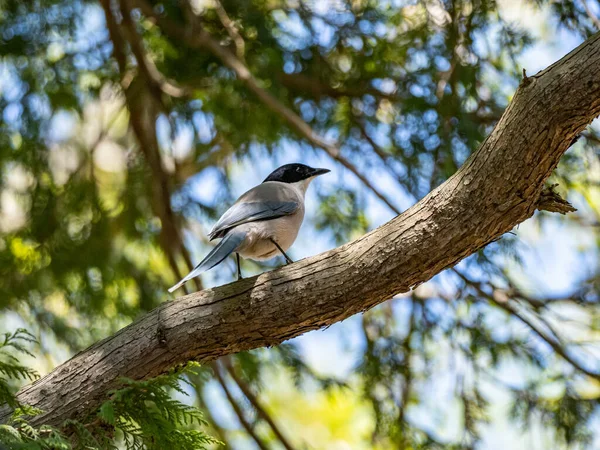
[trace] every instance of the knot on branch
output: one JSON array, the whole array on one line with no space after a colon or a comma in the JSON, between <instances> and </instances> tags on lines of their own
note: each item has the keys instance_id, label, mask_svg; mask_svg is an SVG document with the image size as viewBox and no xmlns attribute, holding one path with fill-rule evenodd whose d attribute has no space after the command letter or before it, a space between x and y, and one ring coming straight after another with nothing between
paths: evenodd
<instances>
[{"instance_id":1,"label":"knot on branch","mask_svg":"<svg viewBox=\"0 0 600 450\"><path fill-rule=\"evenodd\" d=\"M563 214L576 211L576 209L566 200L561 197L558 193L553 190L559 185L557 183L544 188L536 204L536 209L543 211L555 212Z\"/></svg>"}]
</instances>

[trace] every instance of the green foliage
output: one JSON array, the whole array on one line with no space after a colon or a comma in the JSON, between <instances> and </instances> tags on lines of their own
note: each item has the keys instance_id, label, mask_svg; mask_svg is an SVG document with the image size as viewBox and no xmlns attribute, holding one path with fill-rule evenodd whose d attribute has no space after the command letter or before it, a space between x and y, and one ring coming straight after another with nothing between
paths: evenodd
<instances>
[{"instance_id":1,"label":"green foliage","mask_svg":"<svg viewBox=\"0 0 600 450\"><path fill-rule=\"evenodd\" d=\"M319 215L315 222L315 226L317 230L330 230L337 245L340 245L354 239L362 235L368 230L369 226L368 220L354 192L347 190L338 190L334 195L320 197ZM336 224L332 228L331 224Z\"/></svg>"},{"instance_id":2,"label":"green foliage","mask_svg":"<svg viewBox=\"0 0 600 450\"><path fill-rule=\"evenodd\" d=\"M72 450L68 440L59 430L48 426L34 427L29 424L27 419L42 413L38 409L18 403L14 395L14 391L11 387L11 382L32 381L40 377L36 371L19 363L18 355L25 355L34 356L26 346L37 342L34 336L25 329L18 329L13 332L4 334L4 339L0 344L0 405L4 405L14 409L10 423L0 425L0 444L5 445L10 449L37 450Z\"/></svg>"},{"instance_id":3,"label":"green foliage","mask_svg":"<svg viewBox=\"0 0 600 450\"><path fill-rule=\"evenodd\" d=\"M98 417L104 422L122 433L124 445L128 449L156 449L175 448L184 450L205 449L208 444L216 444L220 442L197 429L189 427L207 425L201 412L195 407L186 405L172 397L173 391L188 396L188 394L181 386L181 382L186 382L184 375L188 372L195 376L196 364L190 363L185 371L177 371L145 381L121 380L125 387L110 392L110 400L103 403L98 412Z\"/></svg>"},{"instance_id":4,"label":"green foliage","mask_svg":"<svg viewBox=\"0 0 600 450\"><path fill-rule=\"evenodd\" d=\"M10 450L72 450L74 449L68 437L59 430L53 427L43 425L39 427L34 427L29 423L27 419L42 412L38 410L27 406L16 408L12 416L10 424L6 425L0 425L0 443L4 444ZM83 450L84 447L77 447Z\"/></svg>"},{"instance_id":5,"label":"green foliage","mask_svg":"<svg viewBox=\"0 0 600 450\"><path fill-rule=\"evenodd\" d=\"M31 352L24 345L36 342L35 337L25 329L18 329L12 333L5 333L3 341L0 342L0 404L6 404L12 408L16 408L20 406L15 400L14 393L10 381L33 381L39 377L38 373L34 370L21 364L17 355L22 354L33 356Z\"/></svg>"},{"instance_id":6,"label":"green foliage","mask_svg":"<svg viewBox=\"0 0 600 450\"><path fill-rule=\"evenodd\" d=\"M557 430L558 435L568 443L581 442L585 444L590 444L593 438L592 430L587 426L600 402L598 399L587 399L576 393L571 384L567 381L564 385L563 395L549 398L536 395L537 386L531 385L519 392L518 399L511 408L512 417L527 423L532 423L541 413L541 419L544 424Z\"/></svg>"},{"instance_id":7,"label":"green foliage","mask_svg":"<svg viewBox=\"0 0 600 450\"><path fill-rule=\"evenodd\" d=\"M15 409L9 423L0 425L0 447L14 450L118 450L122 444L129 450L157 450L167 448L197 450L205 449L210 444L220 444L220 442L198 429L207 425L200 410L171 397L174 392L188 396L187 392L182 388L181 383L188 383L186 376L196 376L199 365L192 362L186 367L146 381L122 380L123 387L110 392L109 399L102 404L97 413L98 420L91 419L85 423L68 419L60 429L44 425L35 427L30 424L30 419L42 413L39 409L18 403L9 385L10 381L33 380L38 377L36 372L18 363L18 359L7 351L9 347L21 354L31 354L24 344L37 342L27 330L19 329L12 333L5 333L4 341L0 343L0 356L6 360L0 362L0 372L3 376L0 380L0 405L4 404Z\"/></svg>"}]
</instances>

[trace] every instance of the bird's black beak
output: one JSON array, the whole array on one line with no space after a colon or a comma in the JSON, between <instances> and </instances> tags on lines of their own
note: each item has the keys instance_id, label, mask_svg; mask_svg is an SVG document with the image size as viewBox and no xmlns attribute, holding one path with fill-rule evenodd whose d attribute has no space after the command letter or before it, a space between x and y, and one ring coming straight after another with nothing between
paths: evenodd
<instances>
[{"instance_id":1,"label":"bird's black beak","mask_svg":"<svg viewBox=\"0 0 600 450\"><path fill-rule=\"evenodd\" d=\"M325 174L330 172L330 170L329 169L321 168L315 168L317 169L313 169L313 171L311 175L313 177Z\"/></svg>"}]
</instances>

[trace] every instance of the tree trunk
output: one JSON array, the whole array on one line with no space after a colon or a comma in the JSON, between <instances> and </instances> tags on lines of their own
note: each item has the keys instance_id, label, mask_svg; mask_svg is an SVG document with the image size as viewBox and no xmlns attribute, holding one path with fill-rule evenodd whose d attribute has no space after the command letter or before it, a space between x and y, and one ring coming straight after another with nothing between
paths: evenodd
<instances>
[{"instance_id":1,"label":"tree trunk","mask_svg":"<svg viewBox=\"0 0 600 450\"><path fill-rule=\"evenodd\" d=\"M338 248L261 275L166 302L127 327L80 353L38 381L20 390L18 400L44 410L33 422L59 425L64 419L81 417L98 406L122 376L140 380L155 376L191 359L206 362L227 354L276 344L309 331L327 326L374 306L425 281L486 245L531 216L536 209L569 210L551 191L542 192L546 180L574 139L600 112L600 35L596 35L537 76L525 77L514 98L490 136L454 176L404 213L355 241ZM7 419L9 411L0 410L0 422Z\"/></svg>"}]
</instances>

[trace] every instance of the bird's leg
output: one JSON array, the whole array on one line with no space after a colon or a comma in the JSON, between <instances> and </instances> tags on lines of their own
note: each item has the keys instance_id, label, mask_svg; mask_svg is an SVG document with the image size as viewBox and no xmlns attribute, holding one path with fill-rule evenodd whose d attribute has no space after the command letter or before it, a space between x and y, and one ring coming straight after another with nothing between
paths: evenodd
<instances>
[{"instance_id":1,"label":"bird's leg","mask_svg":"<svg viewBox=\"0 0 600 450\"><path fill-rule=\"evenodd\" d=\"M287 263L289 264L293 263L293 260L290 258L288 256L274 239L270 238L271 241L277 248L282 254L285 258Z\"/></svg>"},{"instance_id":2,"label":"bird's leg","mask_svg":"<svg viewBox=\"0 0 600 450\"><path fill-rule=\"evenodd\" d=\"M238 280L238 281L243 279L241 272L240 259L239 253L236 253L237 266Z\"/></svg>"}]
</instances>

